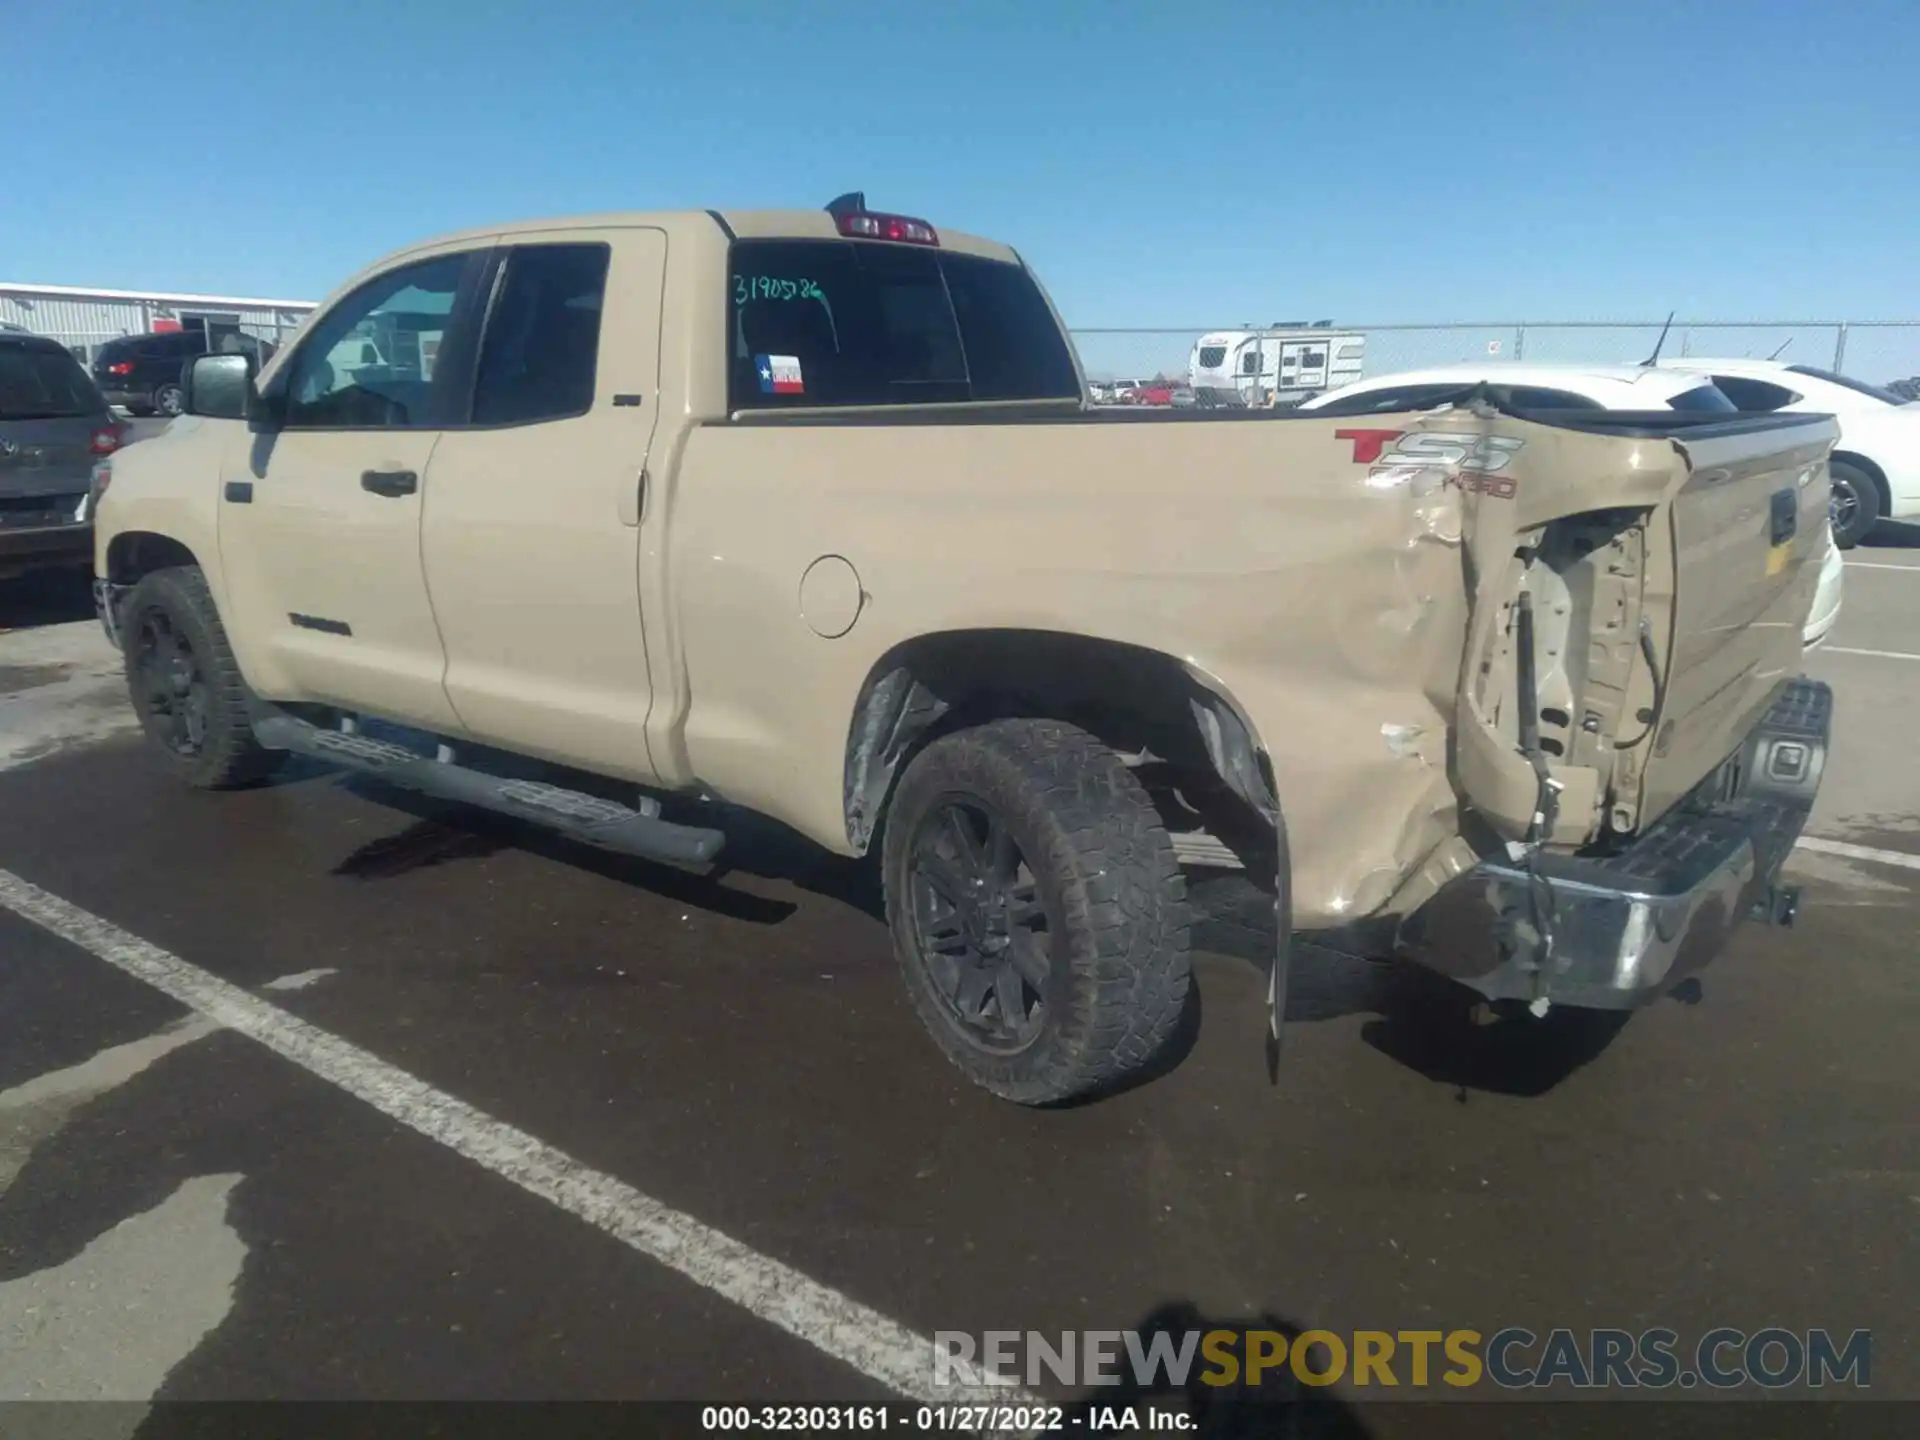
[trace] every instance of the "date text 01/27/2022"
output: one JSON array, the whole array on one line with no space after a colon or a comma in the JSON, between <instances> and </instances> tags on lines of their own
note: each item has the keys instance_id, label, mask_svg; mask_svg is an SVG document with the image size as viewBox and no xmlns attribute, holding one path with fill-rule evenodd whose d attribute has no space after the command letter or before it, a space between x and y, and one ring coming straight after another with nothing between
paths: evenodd
<instances>
[{"instance_id":1,"label":"date text 01/27/2022","mask_svg":"<svg viewBox=\"0 0 1920 1440\"><path fill-rule=\"evenodd\" d=\"M733 1406L705 1406L701 1412L701 1430L726 1433L785 1432L874 1432L967 1433L980 1434L1095 1433L1133 1431L1181 1432L1193 1428L1193 1417L1179 1411L1141 1411L1129 1406L1097 1406L1071 1412L1057 1405L917 1404L898 1402L890 1404Z\"/></svg>"}]
</instances>

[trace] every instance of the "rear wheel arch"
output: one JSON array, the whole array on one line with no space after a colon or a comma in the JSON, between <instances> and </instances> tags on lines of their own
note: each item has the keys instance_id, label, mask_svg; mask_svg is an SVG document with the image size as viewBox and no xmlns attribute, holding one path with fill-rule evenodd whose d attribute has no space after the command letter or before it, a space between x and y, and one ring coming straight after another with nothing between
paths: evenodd
<instances>
[{"instance_id":1,"label":"rear wheel arch","mask_svg":"<svg viewBox=\"0 0 1920 1440\"><path fill-rule=\"evenodd\" d=\"M1838 451L1829 456L1829 468L1833 491L1830 506L1834 544L1841 550L1850 549L1866 538L1891 508L1890 488L1883 471L1869 459L1854 452Z\"/></svg>"},{"instance_id":2,"label":"rear wheel arch","mask_svg":"<svg viewBox=\"0 0 1920 1440\"><path fill-rule=\"evenodd\" d=\"M1102 741L1072 724L1050 719L1004 718L951 731L918 751L902 773L880 862L887 918L910 1000L935 1042L968 1077L996 1095L1025 1104L1049 1104L1110 1091L1144 1076L1169 1056L1190 992L1191 919L1185 880L1164 822L1134 769Z\"/></svg>"},{"instance_id":3,"label":"rear wheel arch","mask_svg":"<svg viewBox=\"0 0 1920 1440\"><path fill-rule=\"evenodd\" d=\"M1266 827L1285 846L1271 764L1246 711L1214 676L1163 652L1095 637L1046 630L967 630L921 636L892 648L873 665L854 708L845 753L844 794L847 836L856 853L865 853L878 831L901 769L927 744L957 730L1009 717L1048 718L1076 725L1124 756L1157 762L1204 782L1215 783L1238 799L1246 813L1220 817L1248 843L1260 843L1252 832Z\"/></svg>"},{"instance_id":4,"label":"rear wheel arch","mask_svg":"<svg viewBox=\"0 0 1920 1440\"><path fill-rule=\"evenodd\" d=\"M1848 464L1864 472L1873 482L1879 494L1882 516L1891 512L1892 500L1889 482L1883 469L1871 459L1861 453L1842 450L1836 450L1830 454L1830 461Z\"/></svg>"}]
</instances>

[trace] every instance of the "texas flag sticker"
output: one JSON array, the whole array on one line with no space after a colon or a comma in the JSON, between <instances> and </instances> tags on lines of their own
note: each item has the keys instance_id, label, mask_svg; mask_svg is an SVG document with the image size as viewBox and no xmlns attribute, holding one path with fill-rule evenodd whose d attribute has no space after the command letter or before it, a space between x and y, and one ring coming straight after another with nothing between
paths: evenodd
<instances>
[{"instance_id":1,"label":"texas flag sticker","mask_svg":"<svg viewBox=\"0 0 1920 1440\"><path fill-rule=\"evenodd\" d=\"M798 394L805 393L799 357L761 354L754 357L761 393L776 394Z\"/></svg>"}]
</instances>

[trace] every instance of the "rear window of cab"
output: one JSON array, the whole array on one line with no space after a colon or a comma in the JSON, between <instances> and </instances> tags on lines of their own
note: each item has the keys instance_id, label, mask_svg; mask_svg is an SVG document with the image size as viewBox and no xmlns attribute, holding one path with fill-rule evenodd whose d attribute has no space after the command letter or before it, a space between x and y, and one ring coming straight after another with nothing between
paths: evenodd
<instances>
[{"instance_id":1,"label":"rear window of cab","mask_svg":"<svg viewBox=\"0 0 1920 1440\"><path fill-rule=\"evenodd\" d=\"M1080 398L1081 392L1071 353L1039 288L1020 265L919 246L854 240L742 240L731 246L729 404L732 411Z\"/></svg>"}]
</instances>

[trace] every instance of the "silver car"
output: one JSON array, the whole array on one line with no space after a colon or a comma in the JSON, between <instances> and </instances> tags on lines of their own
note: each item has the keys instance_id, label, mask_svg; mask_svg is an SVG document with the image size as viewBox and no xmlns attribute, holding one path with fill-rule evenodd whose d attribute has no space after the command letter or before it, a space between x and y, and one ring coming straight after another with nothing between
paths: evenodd
<instances>
[{"instance_id":1,"label":"silver car","mask_svg":"<svg viewBox=\"0 0 1920 1440\"><path fill-rule=\"evenodd\" d=\"M0 331L0 580L42 569L90 569L92 552L90 498L95 464L120 446L122 433L103 396L71 353L52 339L11 331Z\"/></svg>"}]
</instances>

